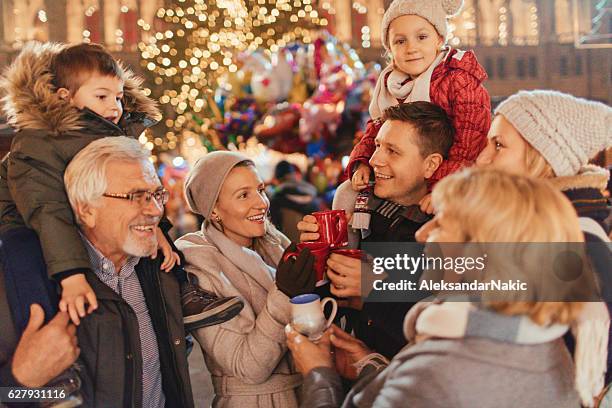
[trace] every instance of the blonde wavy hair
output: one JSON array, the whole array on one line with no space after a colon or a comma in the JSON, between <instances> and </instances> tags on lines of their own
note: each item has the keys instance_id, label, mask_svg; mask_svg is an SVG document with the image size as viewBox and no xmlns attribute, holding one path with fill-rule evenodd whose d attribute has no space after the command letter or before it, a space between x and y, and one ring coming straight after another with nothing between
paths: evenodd
<instances>
[{"instance_id":1,"label":"blonde wavy hair","mask_svg":"<svg viewBox=\"0 0 612 408\"><path fill-rule=\"evenodd\" d=\"M552 178L556 177L555 173L550 165L540 153L526 140L527 145L526 149L525 158L527 173L530 177L543 178Z\"/></svg>"},{"instance_id":2,"label":"blonde wavy hair","mask_svg":"<svg viewBox=\"0 0 612 408\"><path fill-rule=\"evenodd\" d=\"M443 212L445 217L455 219L465 242L484 243L579 243L584 241L575 210L567 198L545 180L514 175L499 170L470 168L444 178L436 186L432 194L432 201L437 213ZM540 324L561 323L570 323L577 317L584 304L580 302L552 302L492 301L485 304L499 313L510 315L527 315L535 322Z\"/></svg>"}]
</instances>

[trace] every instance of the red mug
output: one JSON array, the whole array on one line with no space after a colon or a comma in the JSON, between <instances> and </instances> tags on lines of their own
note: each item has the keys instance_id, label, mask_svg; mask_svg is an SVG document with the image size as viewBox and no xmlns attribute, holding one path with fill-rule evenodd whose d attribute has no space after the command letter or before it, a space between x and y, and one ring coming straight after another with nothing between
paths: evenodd
<instances>
[{"instance_id":1,"label":"red mug","mask_svg":"<svg viewBox=\"0 0 612 408\"><path fill-rule=\"evenodd\" d=\"M319 238L316 242L323 242L329 244L330 248L340 248L348 245L348 224L346 214L344 210L330 210L328 211L321 211L311 214L316 218L319 228Z\"/></svg>"},{"instance_id":2,"label":"red mug","mask_svg":"<svg viewBox=\"0 0 612 408\"><path fill-rule=\"evenodd\" d=\"M322 242L303 242L296 245L297 249L296 251L286 253L283 259L285 261L292 256L297 257L304 248L308 248L315 259L314 267L317 285L319 285L325 281L324 276L326 269L326 263L330 250L330 245Z\"/></svg>"},{"instance_id":3,"label":"red mug","mask_svg":"<svg viewBox=\"0 0 612 408\"><path fill-rule=\"evenodd\" d=\"M332 253L357 259L363 259L365 254L363 250L357 249L336 249L338 250L333 250Z\"/></svg>"}]
</instances>

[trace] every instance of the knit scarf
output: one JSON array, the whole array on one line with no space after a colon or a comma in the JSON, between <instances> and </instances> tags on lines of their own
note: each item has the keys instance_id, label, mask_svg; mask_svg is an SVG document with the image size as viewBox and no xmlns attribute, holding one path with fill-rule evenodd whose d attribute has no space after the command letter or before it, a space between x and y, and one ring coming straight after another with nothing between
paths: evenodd
<instances>
[{"instance_id":1,"label":"knit scarf","mask_svg":"<svg viewBox=\"0 0 612 408\"><path fill-rule=\"evenodd\" d=\"M356 230L361 230L361 236L363 240L369 235L370 231L371 214L375 213L389 219L394 220L390 227L392 227L403 218L419 223L423 223L429 219L429 216L421 211L418 205L405 206L374 196L372 189L369 188L357 194L351 222L351 227Z\"/></svg>"},{"instance_id":2,"label":"knit scarf","mask_svg":"<svg viewBox=\"0 0 612 408\"><path fill-rule=\"evenodd\" d=\"M283 246L284 242L278 244L272 243L275 241L266 237L256 239L255 246L255 250L239 245L233 241L211 224L209 224L204 231L207 238L228 259L241 271L250 276L260 285L268 291L271 290L274 284L276 269L269 264L276 265L280 259L284 250ZM260 299L250 299L250 303L257 314L265 307L266 298ZM273 230L277 233L276 229Z\"/></svg>"},{"instance_id":3,"label":"knit scarf","mask_svg":"<svg viewBox=\"0 0 612 408\"><path fill-rule=\"evenodd\" d=\"M387 108L398 104L398 99L405 102L424 101L430 102L430 89L431 79L434 69L438 66L448 53L451 48L445 48L436 58L426 71L421 74L415 79L403 72L394 68L392 64L388 66L380 73L374 90L369 108L369 114L372 119L379 119Z\"/></svg>"},{"instance_id":4,"label":"knit scarf","mask_svg":"<svg viewBox=\"0 0 612 408\"><path fill-rule=\"evenodd\" d=\"M603 389L606 369L608 336L610 318L605 303L586 302L578 320L570 326L559 324L552 324L548 326L541 326L535 323L527 316L506 316L481 308L470 302L437 302L420 302L409 311L404 321L404 332L409 342L420 342L432 337L455 339L470 337L482 337L505 342L525 345L546 343L562 337L570 328L576 340L576 349L574 354L575 368L575 386L584 406L593 407L594 399Z\"/></svg>"}]
</instances>

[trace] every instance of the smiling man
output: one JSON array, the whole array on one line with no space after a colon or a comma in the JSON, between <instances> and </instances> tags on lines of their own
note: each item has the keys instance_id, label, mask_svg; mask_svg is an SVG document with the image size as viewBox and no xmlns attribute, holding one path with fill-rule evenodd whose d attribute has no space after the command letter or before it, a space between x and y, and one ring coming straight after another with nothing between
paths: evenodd
<instances>
[{"instance_id":1,"label":"smiling man","mask_svg":"<svg viewBox=\"0 0 612 408\"><path fill-rule=\"evenodd\" d=\"M450 120L442 108L428 102L413 102L388 108L383 115L384 122L375 140L376 149L370 160L375 175L374 196L368 199L368 211L372 216L360 242L412 242L416 232L430 217L420 211L418 203L428 192L427 183L446 157L453 142L454 130ZM401 303L367 303L354 319L356 336L390 359L405 343L402 324L404 316L411 304ZM330 269L329 276L336 286L350 288L348 282L343 281L344 276L359 275L359 290L356 295L361 296L361 265L350 258L332 255L328 263ZM339 291L340 296L350 295Z\"/></svg>"},{"instance_id":2,"label":"smiling man","mask_svg":"<svg viewBox=\"0 0 612 408\"><path fill-rule=\"evenodd\" d=\"M454 131L450 120L442 108L427 102L414 102L407 104L401 104L387 109L383 115L384 122L375 140L376 149L370 160L370 164L374 170L375 180L374 195L378 197L403 206L410 206L418 203L428 192L427 181L433 175L447 155L453 142Z\"/></svg>"},{"instance_id":3,"label":"smiling man","mask_svg":"<svg viewBox=\"0 0 612 408\"><path fill-rule=\"evenodd\" d=\"M450 119L442 108L428 102L413 102L388 108L383 115L384 122L375 140L376 149L370 161L375 177L374 193L355 193L348 181L339 187L334 198L333 209L344 209L349 213L353 213L352 227L361 229L359 244L366 242L415 242L415 232L431 218L420 210L418 203L428 192L427 183L446 157L453 142L454 130ZM365 303L360 311L347 311L349 319L357 337L373 349L389 358L396 354L405 343L401 322L412 303ZM337 297L353 299L352 305L359 305L362 294L361 285L361 260L332 253L328 261L328 276L331 282L331 293ZM298 225L302 240L318 240L316 220L307 215Z\"/></svg>"},{"instance_id":4,"label":"smiling man","mask_svg":"<svg viewBox=\"0 0 612 408\"><path fill-rule=\"evenodd\" d=\"M86 406L132 406L136 407L193 406L193 402L186 358L185 338L178 283L171 274L163 273L160 268L163 257L151 258L157 249L156 229L161 217L168 193L161 185L148 156L138 141L125 137L109 137L94 141L76 155L66 169L65 178L66 190L93 268L85 275L98 300L98 309L82 320L77 332L81 355L84 400Z\"/></svg>"}]
</instances>

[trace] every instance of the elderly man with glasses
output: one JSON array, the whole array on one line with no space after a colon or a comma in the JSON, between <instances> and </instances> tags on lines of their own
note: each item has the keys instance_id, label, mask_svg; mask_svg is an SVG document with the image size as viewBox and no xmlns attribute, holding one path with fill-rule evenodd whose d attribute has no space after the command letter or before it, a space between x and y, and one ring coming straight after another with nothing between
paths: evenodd
<instances>
[{"instance_id":1,"label":"elderly man with glasses","mask_svg":"<svg viewBox=\"0 0 612 408\"><path fill-rule=\"evenodd\" d=\"M86 406L117 406L156 407L171 406L192 407L193 403L186 356L185 338L178 282L172 275L161 271L162 257L150 258L157 248L156 228L163 214L163 206L168 197L148 159L148 152L135 140L124 137L111 137L97 140L78 153L66 169L65 178L66 190L94 270L85 276L98 298L98 309L78 325L77 336L81 352L83 395Z\"/></svg>"}]
</instances>

